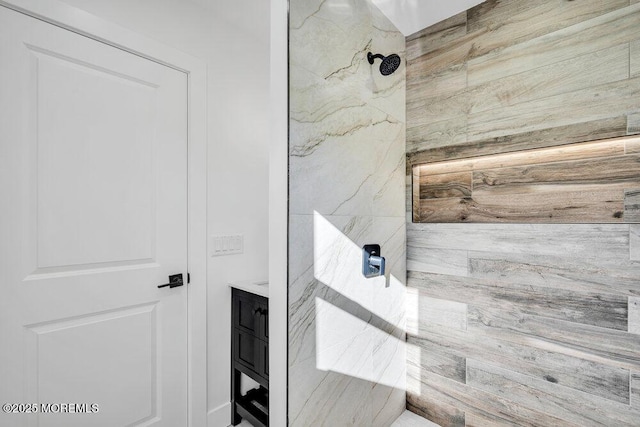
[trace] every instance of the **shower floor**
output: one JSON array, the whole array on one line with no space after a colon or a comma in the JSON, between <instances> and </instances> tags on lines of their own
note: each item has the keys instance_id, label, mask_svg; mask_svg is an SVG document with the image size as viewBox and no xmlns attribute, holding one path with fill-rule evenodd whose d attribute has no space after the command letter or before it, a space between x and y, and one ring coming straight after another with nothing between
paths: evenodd
<instances>
[{"instance_id":1,"label":"shower floor","mask_svg":"<svg viewBox=\"0 0 640 427\"><path fill-rule=\"evenodd\" d=\"M438 425L409 411L405 411L392 425L391 427L439 427Z\"/></svg>"}]
</instances>

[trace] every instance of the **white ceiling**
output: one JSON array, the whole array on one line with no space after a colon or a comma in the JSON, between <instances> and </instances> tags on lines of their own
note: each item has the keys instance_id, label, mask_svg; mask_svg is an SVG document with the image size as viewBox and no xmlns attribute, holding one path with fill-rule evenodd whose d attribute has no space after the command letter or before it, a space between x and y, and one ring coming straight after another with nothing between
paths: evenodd
<instances>
[{"instance_id":1,"label":"white ceiling","mask_svg":"<svg viewBox=\"0 0 640 427\"><path fill-rule=\"evenodd\" d=\"M390 20L405 36L407 36L466 10L484 1L485 0L371 0Z\"/></svg>"}]
</instances>

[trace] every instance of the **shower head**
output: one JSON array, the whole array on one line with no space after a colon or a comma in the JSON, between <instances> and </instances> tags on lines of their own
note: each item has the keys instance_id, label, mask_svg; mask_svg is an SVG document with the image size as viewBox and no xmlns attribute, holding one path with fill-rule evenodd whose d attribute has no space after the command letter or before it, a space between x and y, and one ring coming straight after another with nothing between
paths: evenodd
<instances>
[{"instance_id":1,"label":"shower head","mask_svg":"<svg viewBox=\"0 0 640 427\"><path fill-rule=\"evenodd\" d=\"M392 54L386 57L380 54L372 54L370 51L367 55L368 60L370 64L374 64L374 59L378 58L382 59L380 67L380 73L385 76L389 75L396 71L400 65L401 61L400 57L396 54Z\"/></svg>"}]
</instances>

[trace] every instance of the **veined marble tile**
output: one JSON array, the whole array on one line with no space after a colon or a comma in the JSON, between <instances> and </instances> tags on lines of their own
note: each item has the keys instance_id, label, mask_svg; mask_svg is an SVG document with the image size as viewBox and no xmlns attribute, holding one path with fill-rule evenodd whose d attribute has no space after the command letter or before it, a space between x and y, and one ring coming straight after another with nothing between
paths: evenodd
<instances>
[{"instance_id":1,"label":"veined marble tile","mask_svg":"<svg viewBox=\"0 0 640 427\"><path fill-rule=\"evenodd\" d=\"M298 364L291 366L289 370L289 425L302 427L313 426L371 426L372 413L372 403L370 399L371 383L354 375L348 375L320 369L316 366L316 361L315 357ZM360 366L365 369L371 367L371 359L369 355L360 361Z\"/></svg>"},{"instance_id":2,"label":"veined marble tile","mask_svg":"<svg viewBox=\"0 0 640 427\"><path fill-rule=\"evenodd\" d=\"M376 319L371 320L374 325L382 328L385 332L396 333L395 328L404 332L406 324L405 308L406 286L406 228L404 217L393 218L389 217L373 217L373 229L370 234L371 243L380 243L382 256L386 258L386 267L385 280L371 279L370 288L371 299L369 305L365 307L380 319L381 325L376 324Z\"/></svg>"},{"instance_id":3,"label":"veined marble tile","mask_svg":"<svg viewBox=\"0 0 640 427\"><path fill-rule=\"evenodd\" d=\"M390 427L439 427L438 425L418 415L406 410L401 415Z\"/></svg>"},{"instance_id":4,"label":"veined marble tile","mask_svg":"<svg viewBox=\"0 0 640 427\"><path fill-rule=\"evenodd\" d=\"M383 330L371 325L368 333L370 341L373 343L372 360L373 365L372 370L369 376L374 384L380 384L405 390L406 388L406 347L404 331L398 331L397 333L391 334Z\"/></svg>"},{"instance_id":5,"label":"veined marble tile","mask_svg":"<svg viewBox=\"0 0 640 427\"><path fill-rule=\"evenodd\" d=\"M326 216L316 213L314 219L313 239L314 243L314 277L330 288L353 301L366 306L372 296L368 286L372 281L362 276L362 246L366 243L371 230L364 233L351 228L360 222L355 218L350 218ZM371 228L371 221L366 225Z\"/></svg>"},{"instance_id":6,"label":"veined marble tile","mask_svg":"<svg viewBox=\"0 0 640 427\"><path fill-rule=\"evenodd\" d=\"M362 93L364 86L350 82L329 81L297 65L290 65L290 115L293 123L308 124L314 125L346 111L350 108L358 108L364 105ZM296 135L296 145L300 145L299 141L305 141ZM333 124L330 120L326 123Z\"/></svg>"},{"instance_id":7,"label":"veined marble tile","mask_svg":"<svg viewBox=\"0 0 640 427\"><path fill-rule=\"evenodd\" d=\"M288 275L292 282L297 280L310 270L312 271L314 262L313 253L313 215L289 215L289 232L288 247L289 251L288 264ZM289 300L298 300L299 294L292 294L290 289Z\"/></svg>"},{"instance_id":8,"label":"veined marble tile","mask_svg":"<svg viewBox=\"0 0 640 427\"><path fill-rule=\"evenodd\" d=\"M395 419L404 407L405 379L404 363L405 359L404 346L404 337L393 337L372 326L367 326L363 332L351 338L330 346L318 348L317 352L313 357L290 367L290 392L290 419L295 418L292 425L389 425L386 421ZM322 402L322 408L318 410L318 402ZM303 396L310 396L308 400L303 400ZM334 316L336 312L327 313ZM337 396L344 396L340 400Z\"/></svg>"},{"instance_id":9,"label":"veined marble tile","mask_svg":"<svg viewBox=\"0 0 640 427\"><path fill-rule=\"evenodd\" d=\"M340 217L325 217L317 213L315 216L295 215L290 216L290 253L292 257L289 269L291 283L289 293L290 321L290 358L292 363L310 357L315 351L318 316L322 310L318 310L318 299L338 307L367 323L372 322L387 332L404 331L405 322L404 307L406 273L405 256L405 229L404 218ZM362 255L361 248L365 243L381 243L382 254L387 260L387 277L365 279L361 272ZM362 332L362 330L345 328L343 321L334 316L337 320L335 328L341 331L333 341L344 339Z\"/></svg>"},{"instance_id":10,"label":"veined marble tile","mask_svg":"<svg viewBox=\"0 0 640 427\"><path fill-rule=\"evenodd\" d=\"M315 211L330 215L372 215L374 190L374 182L378 173L376 169L379 156L375 140L388 145L396 139L403 125L384 113L374 108L365 106L358 108L348 108L317 123L301 123L291 122L290 173L290 212L294 214L310 214ZM399 163L400 159L394 161Z\"/></svg>"},{"instance_id":11,"label":"veined marble tile","mask_svg":"<svg viewBox=\"0 0 640 427\"><path fill-rule=\"evenodd\" d=\"M357 0L290 0L290 28L295 29L300 28L306 19L313 17L333 22L342 29L347 30L351 27L358 26L362 26L370 30L372 17L369 1Z\"/></svg>"},{"instance_id":12,"label":"veined marble tile","mask_svg":"<svg viewBox=\"0 0 640 427\"><path fill-rule=\"evenodd\" d=\"M371 392L372 410L372 426L390 426L404 411L406 407L406 390L401 385L394 387L390 387L383 384L375 384Z\"/></svg>"},{"instance_id":13,"label":"veined marble tile","mask_svg":"<svg viewBox=\"0 0 640 427\"><path fill-rule=\"evenodd\" d=\"M315 357L319 368L349 375L356 375L355 369L357 364L363 357L372 355L374 342L370 338L370 327L366 316L359 316L359 313L350 312L346 306L335 305L317 296L315 302L316 319L315 323L316 335L316 344ZM357 372L357 378L373 379L373 371Z\"/></svg>"},{"instance_id":14,"label":"veined marble tile","mask_svg":"<svg viewBox=\"0 0 640 427\"><path fill-rule=\"evenodd\" d=\"M373 404L372 425L379 426L388 426L402 413L406 406L406 349L405 336L403 332L396 336L377 329L371 326L376 333L373 339L375 343L372 358L372 364L375 381L372 388L370 400Z\"/></svg>"},{"instance_id":15,"label":"veined marble tile","mask_svg":"<svg viewBox=\"0 0 640 427\"><path fill-rule=\"evenodd\" d=\"M386 112L402 122L406 122L406 47L405 38L376 6L370 5L372 25L377 31L373 32L371 43L371 52L385 55L396 54L402 59L399 67L392 75L384 76L379 72L380 60L376 60L371 67L371 97L367 99L368 103Z\"/></svg>"},{"instance_id":16,"label":"veined marble tile","mask_svg":"<svg viewBox=\"0 0 640 427\"><path fill-rule=\"evenodd\" d=\"M292 0L290 6L290 149L289 302L289 419L292 426L389 425L405 406L405 285L406 281L405 240L405 98L404 38L368 0ZM362 245L378 242L387 261L387 276L367 279L362 276ZM366 56L369 51L385 54L398 53L404 62L392 76L380 76L379 60L371 67Z\"/></svg>"},{"instance_id":17,"label":"veined marble tile","mask_svg":"<svg viewBox=\"0 0 640 427\"><path fill-rule=\"evenodd\" d=\"M303 19L300 27L291 27L289 40L290 64L298 65L322 77L326 78L354 65L357 59L362 58L366 61L366 53L370 47L371 37L370 19L366 14L358 13L358 4L362 4L362 0L326 0L316 13ZM339 10L339 13L332 13ZM346 7L341 7L341 3Z\"/></svg>"},{"instance_id":18,"label":"veined marble tile","mask_svg":"<svg viewBox=\"0 0 640 427\"><path fill-rule=\"evenodd\" d=\"M313 259L317 267L303 270L300 276L291 278L290 295L290 378L296 368L318 369L331 372L312 388L314 394L309 396L309 403L325 397L322 391L327 379L344 387L356 387L359 381L336 378L337 373L368 382L372 394L368 398L377 408L367 416L376 415L379 420L392 419L404 402L404 345L404 284L405 276L404 247L405 241L404 218L325 217L317 213L312 219L308 216L291 215L290 237L295 246L290 246L290 252L309 254L309 246L313 245ZM383 256L388 260L387 277L365 279L361 273L361 246L366 243L380 242ZM291 404L303 404L294 400L308 392L304 389L314 384L316 376L310 375L304 380L290 381ZM301 426L308 422L321 422L313 411L300 407ZM366 415L354 413L342 415L348 419ZM369 366L360 371L356 366ZM322 420L329 425L330 417ZM360 408L357 404L351 409Z\"/></svg>"},{"instance_id":19,"label":"veined marble tile","mask_svg":"<svg viewBox=\"0 0 640 427\"><path fill-rule=\"evenodd\" d=\"M405 217L405 187L406 175L405 126L401 125L398 133L392 140L384 139L375 142L375 146L378 153L377 164L374 171L373 192L373 210L372 215L377 216Z\"/></svg>"},{"instance_id":20,"label":"veined marble tile","mask_svg":"<svg viewBox=\"0 0 640 427\"><path fill-rule=\"evenodd\" d=\"M406 90L405 77L405 72L403 63L395 73L389 76L382 76L379 72L379 62L377 59L374 65L370 65L371 69L371 75L367 83L371 88L371 96L366 99L367 104L375 107L385 112L399 121L406 122L406 112L405 108L406 104L405 97ZM385 49L384 51L393 53L394 49ZM372 48L372 50L383 51L382 49L378 49ZM403 56L401 56L403 62L404 61Z\"/></svg>"},{"instance_id":21,"label":"veined marble tile","mask_svg":"<svg viewBox=\"0 0 640 427\"><path fill-rule=\"evenodd\" d=\"M406 319L406 227L404 217L392 218L374 217L371 238L380 243L382 255L387 259L387 270L384 284L375 282L372 289L372 300L369 308L375 315L371 320L372 340L375 344L372 356L372 366L375 381L371 393L371 400L373 404L373 425L379 426L388 425L399 416L405 408L406 380L406 345L405 341Z\"/></svg>"},{"instance_id":22,"label":"veined marble tile","mask_svg":"<svg viewBox=\"0 0 640 427\"><path fill-rule=\"evenodd\" d=\"M289 17L290 23L289 25L292 29L301 27L306 19L319 12L326 0L290 0L289 5Z\"/></svg>"},{"instance_id":23,"label":"veined marble tile","mask_svg":"<svg viewBox=\"0 0 640 427\"><path fill-rule=\"evenodd\" d=\"M371 217L332 217L326 218L318 214L314 216L305 216L292 215L290 219L289 240L289 254L296 253L296 266L292 265L293 259L290 260L289 311L289 356L290 364L298 363L315 355L316 351L318 312L317 298L338 307L358 318L369 320L370 314L363 306L363 300L370 299L365 287L361 285L365 279L360 272L361 265L360 248L371 229L372 221ZM343 333L353 337L363 330L342 328L338 323L336 337ZM333 341L341 339L333 337Z\"/></svg>"}]
</instances>

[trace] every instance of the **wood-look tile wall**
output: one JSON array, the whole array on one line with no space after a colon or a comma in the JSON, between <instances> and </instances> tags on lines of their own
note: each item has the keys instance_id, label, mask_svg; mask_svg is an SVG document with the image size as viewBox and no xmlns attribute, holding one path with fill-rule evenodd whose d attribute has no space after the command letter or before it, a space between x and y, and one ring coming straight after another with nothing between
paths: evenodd
<instances>
[{"instance_id":1,"label":"wood-look tile wall","mask_svg":"<svg viewBox=\"0 0 640 427\"><path fill-rule=\"evenodd\" d=\"M579 1L559 0L489 0L466 12L455 16L407 38L407 145L412 163L420 160L415 153L425 150L456 145L479 145L490 144L492 153L596 139L627 134L627 116L640 112L640 4L630 5L628 0Z\"/></svg>"},{"instance_id":2,"label":"wood-look tile wall","mask_svg":"<svg viewBox=\"0 0 640 427\"><path fill-rule=\"evenodd\" d=\"M640 136L624 137L531 150L415 165L412 175L415 195L413 217L414 222L490 222L525 223L640 223L640 155L633 152L640 143Z\"/></svg>"},{"instance_id":3,"label":"wood-look tile wall","mask_svg":"<svg viewBox=\"0 0 640 427\"><path fill-rule=\"evenodd\" d=\"M640 426L640 224L413 224L411 215L421 191L410 186L413 176L409 175L407 216L408 322L407 408L444 426ZM471 10L407 38L407 145L409 172L412 164L473 157L622 136L640 132L640 2L635 0L572 1L564 0L488 0ZM624 206L631 216L638 203L637 193L629 191ZM453 188L432 187L432 191L464 191L464 181ZM635 154L640 147L631 146L624 153Z\"/></svg>"}]
</instances>

